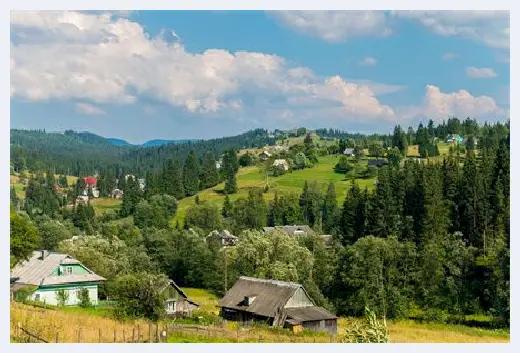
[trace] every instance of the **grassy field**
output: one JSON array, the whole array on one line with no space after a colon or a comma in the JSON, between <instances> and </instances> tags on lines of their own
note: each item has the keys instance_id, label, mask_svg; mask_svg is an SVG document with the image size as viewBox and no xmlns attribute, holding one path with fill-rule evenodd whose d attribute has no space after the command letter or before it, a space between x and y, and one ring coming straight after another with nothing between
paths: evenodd
<instances>
[{"instance_id":1,"label":"grassy field","mask_svg":"<svg viewBox=\"0 0 520 353\"><path fill-rule=\"evenodd\" d=\"M114 342L114 335L117 342L127 342L140 331L140 340L145 342L148 338L149 323L144 320L122 322L112 319L109 308L87 308L72 307L61 309L44 309L11 302L10 310L11 324L11 341L16 342L27 336L21 335L17 329L18 323L40 337L54 342L57 334L59 342L77 342L79 329L81 328L80 337L81 342L99 342L101 332L101 342ZM315 343L340 342L347 328L361 319L340 317L338 321L338 336L331 339L327 334L321 333L305 332L295 335L289 331L258 325L243 327L234 322L215 324L186 325L179 321L165 320L158 323L161 331L168 326L168 342L174 343L263 342L280 342ZM454 325L430 323L421 323L410 320L388 321L390 341L394 343L508 343L510 339L509 331L474 328L461 325ZM215 315L219 312L215 306L218 300L216 296L203 289L183 288L188 297L200 305L200 313L194 312L194 319L201 315Z\"/></svg>"},{"instance_id":2,"label":"grassy field","mask_svg":"<svg viewBox=\"0 0 520 353\"><path fill-rule=\"evenodd\" d=\"M298 170L276 177L269 176L268 180L269 186L269 191L263 195L266 200L272 200L276 190L280 193L289 192L301 193L305 181L318 181L324 192L330 180L335 183L337 199L340 204L344 200L347 191L351 184L351 180L346 180L343 174L335 173L333 169L339 159L339 156L330 155L326 156L318 157L319 163L312 168ZM256 166L239 168L237 175L238 193L229 196L231 200L235 200L240 197L245 197L251 188L259 187L263 188L266 184L266 176L261 167ZM222 183L214 187L201 191L199 195L200 200L214 203L222 207L225 197L223 193L224 184ZM179 205L176 216L173 221L182 223L188 208L195 203L195 196L185 198L179 201ZM357 179L356 181L361 188L367 187L370 189L374 187L374 179ZM364 161L361 163L368 163Z\"/></svg>"},{"instance_id":3,"label":"grassy field","mask_svg":"<svg viewBox=\"0 0 520 353\"><path fill-rule=\"evenodd\" d=\"M97 198L99 199L94 199L90 202L95 211L97 215L99 215L108 211L116 211L118 210L121 203L121 200L120 200L113 198Z\"/></svg>"}]
</instances>

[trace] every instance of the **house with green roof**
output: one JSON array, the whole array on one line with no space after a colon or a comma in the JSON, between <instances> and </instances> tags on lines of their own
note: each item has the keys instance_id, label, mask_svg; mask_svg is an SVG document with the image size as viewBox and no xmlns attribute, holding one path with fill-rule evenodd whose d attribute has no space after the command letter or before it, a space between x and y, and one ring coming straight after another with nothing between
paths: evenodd
<instances>
[{"instance_id":1,"label":"house with green roof","mask_svg":"<svg viewBox=\"0 0 520 353\"><path fill-rule=\"evenodd\" d=\"M45 250L35 251L29 259L18 264L11 270L11 294L21 289L30 289L31 293L27 299L44 302L51 305L58 305L59 301L57 292L63 290L66 294L67 299L64 304L69 306L78 305L80 301L79 296L81 289L88 289L90 302L95 306L98 302L98 285L106 280L86 267L77 260L66 254L49 252Z\"/></svg>"}]
</instances>

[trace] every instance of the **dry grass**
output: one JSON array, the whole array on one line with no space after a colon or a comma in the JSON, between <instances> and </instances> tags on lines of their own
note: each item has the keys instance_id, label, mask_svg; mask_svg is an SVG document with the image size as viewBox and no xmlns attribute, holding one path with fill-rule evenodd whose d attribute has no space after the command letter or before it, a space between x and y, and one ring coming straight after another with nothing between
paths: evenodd
<instances>
[{"instance_id":1,"label":"dry grass","mask_svg":"<svg viewBox=\"0 0 520 353\"><path fill-rule=\"evenodd\" d=\"M11 337L17 337L17 326L19 322L23 328L27 329L38 336L48 341L55 342L58 334L58 342L77 342L79 329L81 328L81 342L99 342L99 333L101 329L101 342L114 342L114 330L116 333L116 338L117 342L123 342L123 332L125 332L127 341L132 337L132 329L136 329L136 337L137 335L137 326L141 331L141 336L148 339L148 323L143 320L123 323L106 317L102 317L95 315L91 315L87 312L70 312L58 310L46 310L25 305L11 302L10 310L11 324Z\"/></svg>"},{"instance_id":2,"label":"dry grass","mask_svg":"<svg viewBox=\"0 0 520 353\"><path fill-rule=\"evenodd\" d=\"M19 341L17 327L18 321L26 329L49 341L54 342L58 333L59 342L77 342L79 328L81 328L81 342L88 342L95 343L99 342L99 330L102 334L101 338L102 342L113 342L115 329L117 342L121 343L125 332L125 342L131 341L133 331L136 339L139 326L141 342L148 340L148 322L141 320L123 323L98 315L93 315L91 311L83 309L71 310L45 310L11 302L11 342ZM338 321L338 336L332 338L325 333L310 333L292 334L287 330L275 329L264 326L241 327L237 323L229 322L223 326L206 326L182 325L164 321L159 323L160 331L168 325L168 342L274 342L318 343L339 342L344 334L347 327L355 321L361 319L341 318ZM398 343L506 343L510 342L508 330L489 330L473 328L457 325L433 324L423 324L412 321L388 322L391 342ZM205 301L209 307L211 301L216 301L216 297L208 295L206 291L198 289L186 289L186 293L194 300ZM155 335L154 327L151 335Z\"/></svg>"}]
</instances>

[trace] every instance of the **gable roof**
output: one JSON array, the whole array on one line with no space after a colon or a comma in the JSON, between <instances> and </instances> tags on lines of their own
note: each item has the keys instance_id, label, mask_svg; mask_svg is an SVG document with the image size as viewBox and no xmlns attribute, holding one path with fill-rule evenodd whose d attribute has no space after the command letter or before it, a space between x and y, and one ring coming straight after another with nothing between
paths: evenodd
<instances>
[{"instance_id":1,"label":"gable roof","mask_svg":"<svg viewBox=\"0 0 520 353\"><path fill-rule=\"evenodd\" d=\"M345 148L345 151L344 149L343 154L354 154L354 148Z\"/></svg>"},{"instance_id":2,"label":"gable roof","mask_svg":"<svg viewBox=\"0 0 520 353\"><path fill-rule=\"evenodd\" d=\"M273 166L289 165L288 164L288 162L284 159L276 159L275 161L274 159Z\"/></svg>"},{"instance_id":3,"label":"gable roof","mask_svg":"<svg viewBox=\"0 0 520 353\"><path fill-rule=\"evenodd\" d=\"M276 313L277 309L284 307L287 302L299 288L304 288L298 283L273 280L260 279L241 276L233 286L218 303L217 307L228 308L243 311L266 317L274 317ZM246 306L242 304L245 297L256 297L250 305Z\"/></svg>"},{"instance_id":4,"label":"gable roof","mask_svg":"<svg viewBox=\"0 0 520 353\"><path fill-rule=\"evenodd\" d=\"M287 308L285 309L287 316L294 320L298 322L315 321L337 319L337 317L329 312L325 309L321 307L313 306L306 306L308 307L303 307Z\"/></svg>"},{"instance_id":5,"label":"gable roof","mask_svg":"<svg viewBox=\"0 0 520 353\"><path fill-rule=\"evenodd\" d=\"M86 185L92 185L90 186L96 185L97 181L96 178L95 178L91 176L87 177L84 177L83 179Z\"/></svg>"},{"instance_id":6,"label":"gable roof","mask_svg":"<svg viewBox=\"0 0 520 353\"><path fill-rule=\"evenodd\" d=\"M386 164L387 164L387 161L385 160L368 160L368 166L372 166L381 167Z\"/></svg>"},{"instance_id":7,"label":"gable roof","mask_svg":"<svg viewBox=\"0 0 520 353\"><path fill-rule=\"evenodd\" d=\"M170 280L169 279L168 284L163 290L164 291L169 286L171 286L183 297L191 304L196 305L194 306L199 306L199 305L189 299L182 289L172 280Z\"/></svg>"},{"instance_id":8,"label":"gable roof","mask_svg":"<svg viewBox=\"0 0 520 353\"><path fill-rule=\"evenodd\" d=\"M275 230L281 230L292 236L297 235L302 233L307 234L314 234L314 231L307 225L284 225L286 226L265 227L263 227L264 232L271 232Z\"/></svg>"},{"instance_id":9,"label":"gable roof","mask_svg":"<svg viewBox=\"0 0 520 353\"><path fill-rule=\"evenodd\" d=\"M42 251L34 251L32 255L29 259L18 264L11 270L11 278L18 277L16 283L28 284L38 286L84 282L95 282L104 281L105 279L82 265L89 273L89 274L57 276L51 276L52 272L61 264L80 264L79 261L66 254L54 253L50 253L42 259Z\"/></svg>"}]
</instances>

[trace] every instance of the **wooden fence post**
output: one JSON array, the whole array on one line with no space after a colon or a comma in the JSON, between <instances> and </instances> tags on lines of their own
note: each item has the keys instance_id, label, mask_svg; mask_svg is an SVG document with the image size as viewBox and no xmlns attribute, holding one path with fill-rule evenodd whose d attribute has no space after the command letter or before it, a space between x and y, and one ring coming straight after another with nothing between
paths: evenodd
<instances>
[{"instance_id":1,"label":"wooden fence post","mask_svg":"<svg viewBox=\"0 0 520 353\"><path fill-rule=\"evenodd\" d=\"M59 341L59 332L56 332L55 344L56 343L60 342Z\"/></svg>"},{"instance_id":2,"label":"wooden fence post","mask_svg":"<svg viewBox=\"0 0 520 353\"><path fill-rule=\"evenodd\" d=\"M135 343L135 327L133 327L132 332L132 342Z\"/></svg>"},{"instance_id":3,"label":"wooden fence post","mask_svg":"<svg viewBox=\"0 0 520 353\"><path fill-rule=\"evenodd\" d=\"M116 343L116 328L114 328L114 343Z\"/></svg>"},{"instance_id":4,"label":"wooden fence post","mask_svg":"<svg viewBox=\"0 0 520 353\"><path fill-rule=\"evenodd\" d=\"M77 342L80 343L81 337L81 326L78 330Z\"/></svg>"},{"instance_id":5,"label":"wooden fence post","mask_svg":"<svg viewBox=\"0 0 520 353\"><path fill-rule=\"evenodd\" d=\"M152 330L151 323L149 323L149 343L152 343Z\"/></svg>"},{"instance_id":6,"label":"wooden fence post","mask_svg":"<svg viewBox=\"0 0 520 353\"><path fill-rule=\"evenodd\" d=\"M123 328L123 343L126 343L126 330L127 329Z\"/></svg>"},{"instance_id":7,"label":"wooden fence post","mask_svg":"<svg viewBox=\"0 0 520 353\"><path fill-rule=\"evenodd\" d=\"M160 338L159 329L159 325L160 324L156 323L156 335L157 343L160 343Z\"/></svg>"},{"instance_id":8,"label":"wooden fence post","mask_svg":"<svg viewBox=\"0 0 520 353\"><path fill-rule=\"evenodd\" d=\"M98 329L99 337L99 343L103 342L102 341L102 333L101 328Z\"/></svg>"},{"instance_id":9,"label":"wooden fence post","mask_svg":"<svg viewBox=\"0 0 520 353\"><path fill-rule=\"evenodd\" d=\"M140 327L138 324L137 330L138 334L137 332L137 339L139 342L140 338Z\"/></svg>"}]
</instances>

